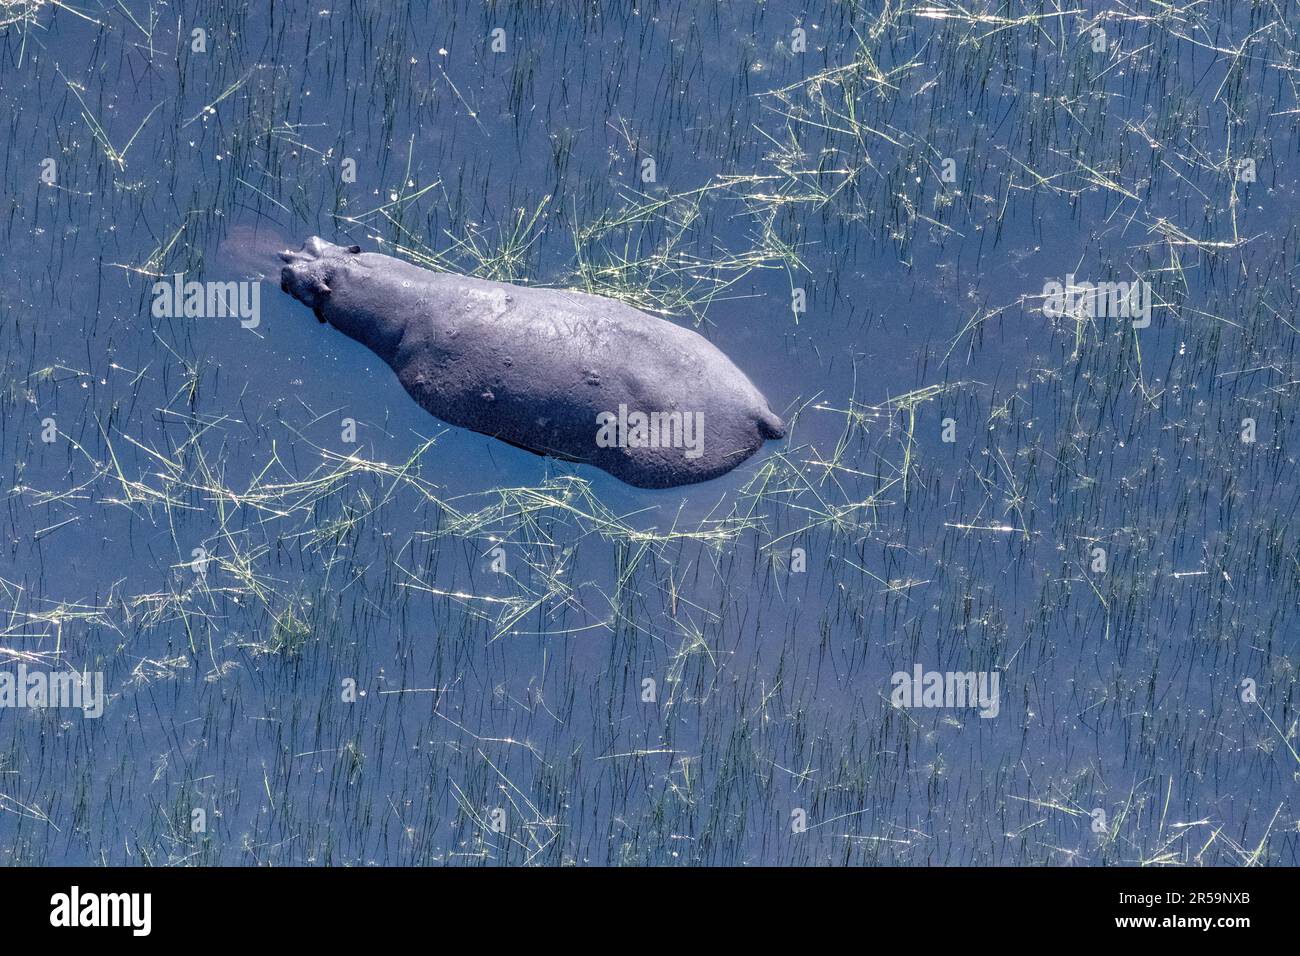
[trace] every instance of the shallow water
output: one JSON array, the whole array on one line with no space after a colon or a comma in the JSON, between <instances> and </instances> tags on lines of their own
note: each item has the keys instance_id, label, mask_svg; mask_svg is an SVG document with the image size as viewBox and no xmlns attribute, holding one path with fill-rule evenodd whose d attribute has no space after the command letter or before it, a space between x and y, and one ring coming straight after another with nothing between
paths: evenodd
<instances>
[{"instance_id":1,"label":"shallow water","mask_svg":"<svg viewBox=\"0 0 1300 956\"><path fill-rule=\"evenodd\" d=\"M104 672L109 695L102 718L67 709L0 709L0 861L29 863L274 864L1242 864L1298 862L1296 419L1297 253L1296 5L1206 4L1130 18L1093 3L1068 16L1031 6L855 3L601 6L440 4L430 13L378 4L154 7L128 2L83 12L41 6L0 33L4 270L0 291L0 462L7 477L0 577L0 663ZM493 278L614 294L700 329L749 375L792 428L721 480L651 492L439 423L411 403L384 364L279 291L274 251L314 235ZM263 277L258 323L153 316L152 282L176 273L211 282ZM922 669L999 674L999 711L891 706L891 674ZM1152 322L1042 314L1045 282L1147 280Z\"/></svg>"}]
</instances>

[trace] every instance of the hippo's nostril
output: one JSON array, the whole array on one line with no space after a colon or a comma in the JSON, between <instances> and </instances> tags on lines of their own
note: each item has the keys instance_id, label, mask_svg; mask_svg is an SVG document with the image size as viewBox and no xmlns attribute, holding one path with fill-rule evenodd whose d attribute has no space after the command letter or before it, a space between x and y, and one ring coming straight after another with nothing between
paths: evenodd
<instances>
[{"instance_id":1,"label":"hippo's nostril","mask_svg":"<svg viewBox=\"0 0 1300 956\"><path fill-rule=\"evenodd\" d=\"M279 256L284 263L292 263L296 261L299 254L289 250L279 252Z\"/></svg>"}]
</instances>

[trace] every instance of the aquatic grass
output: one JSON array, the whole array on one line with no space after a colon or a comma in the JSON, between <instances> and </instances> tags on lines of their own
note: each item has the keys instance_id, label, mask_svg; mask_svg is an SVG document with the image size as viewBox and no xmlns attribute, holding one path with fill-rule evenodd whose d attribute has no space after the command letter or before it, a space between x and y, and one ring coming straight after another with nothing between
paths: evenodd
<instances>
[{"instance_id":1,"label":"aquatic grass","mask_svg":"<svg viewBox=\"0 0 1300 956\"><path fill-rule=\"evenodd\" d=\"M1294 460L1297 337L1286 165L1295 117L1293 5L1178 4L1102 11L935 2L813 4L808 55L792 54L785 7L645 11L454 7L447 17L346 6L319 17L240 18L240 40L206 59L190 56L172 24L117 6L9 29L4 104L44 95L58 126L8 124L4 227L15 256L48 265L0 291L0 511L10 563L0 574L0 659L102 665L118 700L101 725L56 714L0 716L0 853L6 861L175 864L775 864L1264 865L1296 859L1294 612L1300 589ZM457 473L444 428L398 439L387 418L359 448L320 437L345 401L383 402L364 380L305 383L292 329L277 311L256 341L146 316L152 277L215 268L228 226L251 222L295 237L333 232L429 266L604 294L700 326L778 384L791 434L726 483L638 503L569 466L486 458L471 480ZM888 675L917 663L1001 669L1007 710L999 721L889 706ZM1156 314L1146 331L1102 318L1039 316L1041 272L1150 277ZM130 109L114 103L118 56L149 84ZM499 18L520 55L491 60L478 41ZM59 157L59 187L38 187L29 172ZM659 183L631 179L644 155L659 160ZM48 414L64 438L48 447L36 436ZM1233 178L1241 157L1256 159L1258 183ZM208 833L188 831L193 808L210 809ZM360 183L340 180L342 157L359 159ZM1255 678L1258 703L1240 701L1239 676ZM1111 51L1092 56L1092 28L1105 28ZM1237 438L1246 415L1260 426L1254 446ZM808 313L786 304L796 286L809 293ZM957 442L939 441L942 418L957 420ZM1106 548L1109 571L1092 571L1092 548ZM348 678L366 695L341 701ZM796 806L812 825L789 831Z\"/></svg>"}]
</instances>

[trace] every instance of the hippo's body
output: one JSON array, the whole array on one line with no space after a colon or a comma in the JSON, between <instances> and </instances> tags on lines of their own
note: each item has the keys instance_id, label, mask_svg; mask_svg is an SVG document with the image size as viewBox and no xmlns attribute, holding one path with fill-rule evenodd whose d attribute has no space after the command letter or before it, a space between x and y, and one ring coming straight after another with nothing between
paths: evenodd
<instances>
[{"instance_id":1,"label":"hippo's body","mask_svg":"<svg viewBox=\"0 0 1300 956\"><path fill-rule=\"evenodd\" d=\"M389 256L333 245L312 236L299 252L283 252L282 288L313 309L317 317L373 350L391 366L408 392L426 411L449 423L481 432L534 452L594 465L635 486L668 487L716 478L750 457L767 439L783 437L784 427L755 386L724 354L698 334L614 300L590 294L519 286L429 271Z\"/></svg>"}]
</instances>

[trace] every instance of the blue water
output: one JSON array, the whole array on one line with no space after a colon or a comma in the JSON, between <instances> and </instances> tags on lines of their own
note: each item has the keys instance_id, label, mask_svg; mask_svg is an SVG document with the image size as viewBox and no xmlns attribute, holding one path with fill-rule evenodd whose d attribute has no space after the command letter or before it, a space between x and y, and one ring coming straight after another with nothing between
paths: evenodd
<instances>
[{"instance_id":1,"label":"blue water","mask_svg":"<svg viewBox=\"0 0 1300 956\"><path fill-rule=\"evenodd\" d=\"M0 708L0 861L45 864L1028 864L1293 865L1298 862L1296 421L1297 257L1296 4L1153 7L1129 18L1096 3L1064 16L1032 4L892 5L853 3L507 5L153 6L126 0L79 11L38 5L0 33L4 258L0 262L1 665L103 671L109 694L104 713ZM413 404L381 361L279 291L275 252L314 235L493 278L617 294L703 332L745 371L792 427L723 479L651 492L439 423ZM153 316L152 283L177 273L206 281L262 280L259 324ZM1000 674L1000 711L892 707L890 677L915 667ZM1045 281L1149 281L1152 323L1044 316Z\"/></svg>"}]
</instances>

